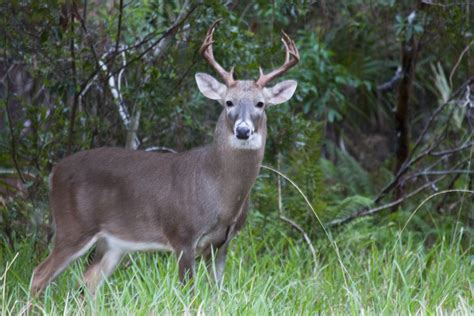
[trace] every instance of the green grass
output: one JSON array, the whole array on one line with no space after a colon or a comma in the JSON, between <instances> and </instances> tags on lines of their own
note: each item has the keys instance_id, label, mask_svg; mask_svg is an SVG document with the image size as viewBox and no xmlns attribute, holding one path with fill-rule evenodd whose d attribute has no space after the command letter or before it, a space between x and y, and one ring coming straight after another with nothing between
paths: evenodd
<instances>
[{"instance_id":1,"label":"green grass","mask_svg":"<svg viewBox=\"0 0 474 316\"><path fill-rule=\"evenodd\" d=\"M156 253L144 253L127 256L120 267L99 291L95 301L89 297L82 300L78 289L84 264L82 260L73 265L47 288L43 296L33 302L35 312L40 314L149 315L199 313L210 315L221 314L248 314L252 315L281 314L293 315L298 314L371 314L375 315L412 314L473 314L473 262L471 245L463 246L463 229L443 230L436 234L429 247L415 232L405 231L400 237L400 227L388 224L377 228L356 230L356 225L351 228L352 232L342 232L337 239L340 255L340 261L331 243L321 234L321 240L314 243L318 252L315 263L306 243L288 227L278 222L263 223L254 214L240 235L235 239L229 255L224 278L224 286L220 289L210 281L203 262L199 261L194 292L180 285L177 276L177 265L174 256ZM2 315L17 315L29 300L28 291L31 273L38 261L30 244L22 244L15 254L1 247L0 262L0 306Z\"/></svg>"}]
</instances>

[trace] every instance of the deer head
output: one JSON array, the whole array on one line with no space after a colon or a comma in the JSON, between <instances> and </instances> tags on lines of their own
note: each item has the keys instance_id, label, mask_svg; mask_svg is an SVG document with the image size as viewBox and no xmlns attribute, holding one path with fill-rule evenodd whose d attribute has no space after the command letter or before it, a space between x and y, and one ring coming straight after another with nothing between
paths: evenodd
<instances>
[{"instance_id":1,"label":"deer head","mask_svg":"<svg viewBox=\"0 0 474 316\"><path fill-rule=\"evenodd\" d=\"M220 82L210 75L203 73L196 73L195 78L199 89L203 95L210 99L218 101L224 108L227 128L232 134L231 141L234 147L245 149L259 149L261 142L260 130L265 121L265 109L269 106L279 104L288 101L294 94L298 83L294 80L285 80L271 87L267 87L268 83L285 72L298 63L299 59L299 54L294 42L286 33L282 32L282 41L286 51L286 58L283 65L267 74L264 74L261 67L259 80L235 80L233 76L233 67L228 72L215 60L213 52L213 35L216 25L222 20L220 19L212 24L199 51L220 76L225 83Z\"/></svg>"}]
</instances>

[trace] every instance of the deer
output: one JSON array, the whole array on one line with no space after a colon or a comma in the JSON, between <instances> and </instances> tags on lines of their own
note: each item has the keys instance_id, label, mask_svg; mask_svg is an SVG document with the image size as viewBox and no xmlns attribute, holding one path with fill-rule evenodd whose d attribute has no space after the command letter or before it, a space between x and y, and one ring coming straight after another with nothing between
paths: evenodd
<instances>
[{"instance_id":1,"label":"deer","mask_svg":"<svg viewBox=\"0 0 474 316\"><path fill-rule=\"evenodd\" d=\"M99 148L78 152L65 158L53 167L50 177L50 209L55 227L52 251L46 259L34 269L31 287L32 297L36 296L69 265L96 244L95 256L83 276L84 286L93 296L104 279L110 276L126 253L138 251L170 251L177 256L179 279L186 284L193 276L196 257L212 258L211 268L213 275L218 282L222 280L227 252L231 240L242 228L247 217L250 193L260 171L267 134L266 108L290 100L298 86L296 80L286 80L267 88L268 83L283 74L298 63L300 58L294 41L282 31L282 41L286 51L285 61L280 67L266 74L261 69L258 80L234 80L233 67L228 72L215 60L213 52L213 33L220 20L216 20L209 28L200 49L201 54L207 62L220 76L224 83L205 73L195 73L195 79L199 90L204 96L221 104L223 109L217 121L211 144L178 153L161 153L119 148Z\"/></svg>"}]
</instances>

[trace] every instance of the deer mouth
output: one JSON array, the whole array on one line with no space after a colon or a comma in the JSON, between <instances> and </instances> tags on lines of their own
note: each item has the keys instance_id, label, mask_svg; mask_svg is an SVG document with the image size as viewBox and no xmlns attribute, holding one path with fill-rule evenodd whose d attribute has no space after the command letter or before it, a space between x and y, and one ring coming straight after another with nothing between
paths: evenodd
<instances>
[{"instance_id":1,"label":"deer mouth","mask_svg":"<svg viewBox=\"0 0 474 316\"><path fill-rule=\"evenodd\" d=\"M240 138L236 135L229 135L229 142L230 146L234 149L249 150L257 150L261 148L262 146L262 138L261 134L257 133L253 133L245 139Z\"/></svg>"}]
</instances>

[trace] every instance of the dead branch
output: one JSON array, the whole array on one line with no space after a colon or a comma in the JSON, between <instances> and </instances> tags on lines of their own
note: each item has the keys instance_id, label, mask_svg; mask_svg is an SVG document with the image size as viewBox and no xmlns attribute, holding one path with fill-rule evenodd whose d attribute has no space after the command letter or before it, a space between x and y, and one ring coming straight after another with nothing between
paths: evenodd
<instances>
[{"instance_id":1,"label":"dead branch","mask_svg":"<svg viewBox=\"0 0 474 316\"><path fill-rule=\"evenodd\" d=\"M453 67L450 73L449 78L450 85L451 87L453 86L452 79L464 56L470 48L474 43L474 40L472 40L463 50L458 58L458 59L456 63Z\"/></svg>"},{"instance_id":2,"label":"dead branch","mask_svg":"<svg viewBox=\"0 0 474 316\"><path fill-rule=\"evenodd\" d=\"M431 152L430 155L433 156L443 156L455 153L463 150L468 148L472 146L474 146L474 142L466 142L466 143L459 147L447 150L436 152Z\"/></svg>"},{"instance_id":3,"label":"dead branch","mask_svg":"<svg viewBox=\"0 0 474 316\"><path fill-rule=\"evenodd\" d=\"M450 182L447 187L448 190L452 190L456 181L457 181L462 174L460 173L458 174L456 174L450 181ZM444 195L440 202L437 205L435 209L439 212L444 204L445 204L448 197L448 195ZM466 166L464 165L461 167L463 168Z\"/></svg>"},{"instance_id":4,"label":"dead branch","mask_svg":"<svg viewBox=\"0 0 474 316\"><path fill-rule=\"evenodd\" d=\"M445 170L427 171L421 172L414 175L414 177L424 176L429 175L438 175L457 174L474 174L474 170L467 170L463 169L461 170Z\"/></svg>"},{"instance_id":5,"label":"dead branch","mask_svg":"<svg viewBox=\"0 0 474 316\"><path fill-rule=\"evenodd\" d=\"M314 262L316 262L317 258L315 249L308 235L303 229L302 227L292 220L282 215L280 215L279 218L285 222L289 224L294 228L300 232L303 236L305 240L309 247L313 257Z\"/></svg>"},{"instance_id":6,"label":"dead branch","mask_svg":"<svg viewBox=\"0 0 474 316\"><path fill-rule=\"evenodd\" d=\"M317 258L315 249L308 235L304 230L302 227L292 220L285 216L283 214L282 192L281 187L281 178L280 174L277 173L277 183L278 201L278 205L279 219L287 223L300 232L308 245L312 254L315 263ZM281 157L278 153L277 162L278 170L280 170L281 158Z\"/></svg>"},{"instance_id":7,"label":"dead branch","mask_svg":"<svg viewBox=\"0 0 474 316\"><path fill-rule=\"evenodd\" d=\"M398 67L393 77L389 80L377 86L377 90L381 92L384 92L393 90L398 84L402 78L403 76L402 68L400 67Z\"/></svg>"},{"instance_id":8,"label":"dead branch","mask_svg":"<svg viewBox=\"0 0 474 316\"><path fill-rule=\"evenodd\" d=\"M421 0L421 3L422 5L439 7L442 8L447 8L455 6L462 6L467 5L465 6L474 5L474 2L463 2L453 3L447 4L435 3L431 0Z\"/></svg>"}]
</instances>

